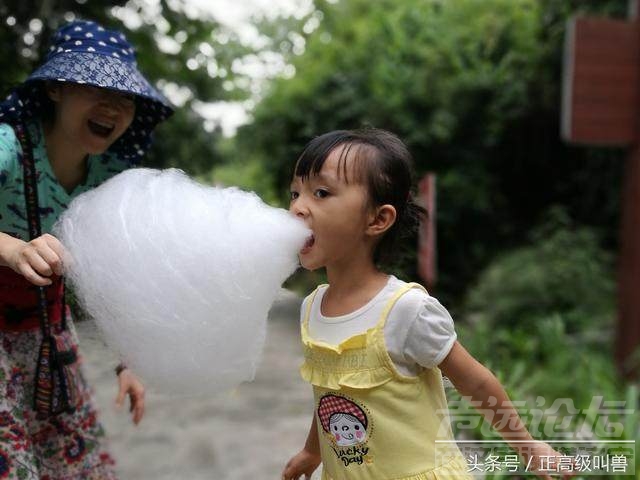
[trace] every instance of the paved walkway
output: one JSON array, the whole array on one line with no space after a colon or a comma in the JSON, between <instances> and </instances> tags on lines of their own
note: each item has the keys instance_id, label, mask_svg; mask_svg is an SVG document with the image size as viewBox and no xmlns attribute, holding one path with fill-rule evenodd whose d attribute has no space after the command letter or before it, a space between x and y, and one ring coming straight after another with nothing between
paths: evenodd
<instances>
[{"instance_id":1,"label":"paved walkway","mask_svg":"<svg viewBox=\"0 0 640 480\"><path fill-rule=\"evenodd\" d=\"M116 459L122 480L173 480L177 479L256 480L278 479L286 461L302 447L310 424L313 405L311 388L299 378L298 367L302 360L298 329L299 299L284 290L270 312L268 336L263 361L254 382L242 385L232 392L211 398L176 399L152 394L147 396L147 413L141 424L134 428L125 409L117 411L113 404L117 388L113 368L117 362L113 354L105 348L91 322L81 322L77 326L86 365L86 373L95 390L103 422L107 430L111 450ZM319 478L318 471L313 479Z\"/></svg>"}]
</instances>

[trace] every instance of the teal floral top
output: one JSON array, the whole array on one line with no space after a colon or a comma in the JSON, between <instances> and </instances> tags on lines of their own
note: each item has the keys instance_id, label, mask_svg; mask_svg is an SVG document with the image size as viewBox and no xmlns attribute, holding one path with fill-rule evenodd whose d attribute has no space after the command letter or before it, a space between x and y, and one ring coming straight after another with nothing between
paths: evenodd
<instances>
[{"instance_id":1,"label":"teal floral top","mask_svg":"<svg viewBox=\"0 0 640 480\"><path fill-rule=\"evenodd\" d=\"M111 177L121 172L130 166L127 161L122 160L112 153L107 153L100 155L90 155L88 159L86 180L70 193L66 191L58 181L53 172L47 156L42 127L38 121L27 126L33 145L33 154L36 170L41 227L43 233L51 232L52 226L74 197L95 187ZM22 148L11 125L0 123L0 231L24 240L29 240L26 208L24 196L22 166L20 162Z\"/></svg>"}]
</instances>

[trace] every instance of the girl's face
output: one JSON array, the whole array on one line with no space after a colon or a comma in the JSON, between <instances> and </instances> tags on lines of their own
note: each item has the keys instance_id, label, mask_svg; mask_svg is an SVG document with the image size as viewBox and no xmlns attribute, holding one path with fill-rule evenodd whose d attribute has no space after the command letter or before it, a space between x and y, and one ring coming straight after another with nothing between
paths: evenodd
<instances>
[{"instance_id":1,"label":"girl's face","mask_svg":"<svg viewBox=\"0 0 640 480\"><path fill-rule=\"evenodd\" d=\"M133 120L135 113L135 101L133 96L119 92L91 86L62 83L47 86L47 93L55 105L55 122L53 131L63 136L64 140L74 144L83 154L99 154L105 152L127 129Z\"/></svg>"},{"instance_id":2,"label":"girl's face","mask_svg":"<svg viewBox=\"0 0 640 480\"><path fill-rule=\"evenodd\" d=\"M368 241L367 228L371 219L367 190L365 186L356 181L357 176L352 161L346 159L346 179L344 169L339 167L339 158L342 147L338 147L331 152L324 163L320 172L303 181L302 177L294 177L291 186L290 212L303 219L313 234L299 253L299 258L303 267L309 270L336 265L347 265L355 259L370 255Z\"/></svg>"}]
</instances>

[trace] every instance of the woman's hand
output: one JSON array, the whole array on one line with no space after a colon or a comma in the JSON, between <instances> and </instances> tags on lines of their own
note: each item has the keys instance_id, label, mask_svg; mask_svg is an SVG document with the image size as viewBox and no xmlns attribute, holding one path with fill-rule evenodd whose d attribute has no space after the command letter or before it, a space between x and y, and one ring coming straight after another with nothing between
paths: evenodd
<instances>
[{"instance_id":1,"label":"woman's hand","mask_svg":"<svg viewBox=\"0 0 640 480\"><path fill-rule=\"evenodd\" d=\"M28 242L3 234L0 239L2 263L21 275L31 283L37 286L47 286L53 282L49 277L54 274L59 275L63 274L62 261L64 248L57 238L49 234L45 234Z\"/></svg>"},{"instance_id":2,"label":"woman's hand","mask_svg":"<svg viewBox=\"0 0 640 480\"><path fill-rule=\"evenodd\" d=\"M312 474L320 464L321 460L320 455L304 449L290 459L286 465L282 475L282 480L298 480L303 474L305 480L310 479Z\"/></svg>"},{"instance_id":3,"label":"woman's hand","mask_svg":"<svg viewBox=\"0 0 640 480\"><path fill-rule=\"evenodd\" d=\"M127 368L123 368L118 374L119 391L116 400L117 407L121 407L124 403L126 395L129 395L130 401L130 407L129 411L133 413L133 422L136 426L141 421L144 415L145 407L145 390L143 385L139 378L130 370Z\"/></svg>"}]
</instances>

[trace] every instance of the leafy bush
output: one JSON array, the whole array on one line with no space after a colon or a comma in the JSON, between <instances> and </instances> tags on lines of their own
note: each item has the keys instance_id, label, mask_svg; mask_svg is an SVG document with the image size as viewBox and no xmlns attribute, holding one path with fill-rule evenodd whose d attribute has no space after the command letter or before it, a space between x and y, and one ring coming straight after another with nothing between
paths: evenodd
<instances>
[{"instance_id":1,"label":"leafy bush","mask_svg":"<svg viewBox=\"0 0 640 480\"><path fill-rule=\"evenodd\" d=\"M501 255L481 273L475 286L468 295L465 307L469 322L460 322L457 328L461 343L482 363L494 372L507 391L534 437L539 439L562 440L562 434L574 434L575 439L639 440L640 436L638 385L624 382L616 373L613 351L614 286L611 256L598 247L598 236L593 230L573 225L564 209L554 208L549 213L545 222L532 233L530 245ZM480 439L499 439L500 435L485 424L470 419L476 414L467 402L461 401L458 392L449 392L450 403L457 407L452 417L457 435ZM456 424L456 417L466 423ZM498 474L486 478L503 478Z\"/></svg>"},{"instance_id":2,"label":"leafy bush","mask_svg":"<svg viewBox=\"0 0 640 480\"><path fill-rule=\"evenodd\" d=\"M489 325L492 329L511 328L521 328L523 332L533 333L535 325L541 319L561 314L566 330L571 333L588 328L601 328L609 322L613 314L614 292L615 287L611 256L599 247L597 234L591 229L574 226L563 209L553 208L543 225L533 232L530 245L502 254L480 274L476 286L471 289L466 302L466 310L473 321Z\"/></svg>"}]
</instances>

